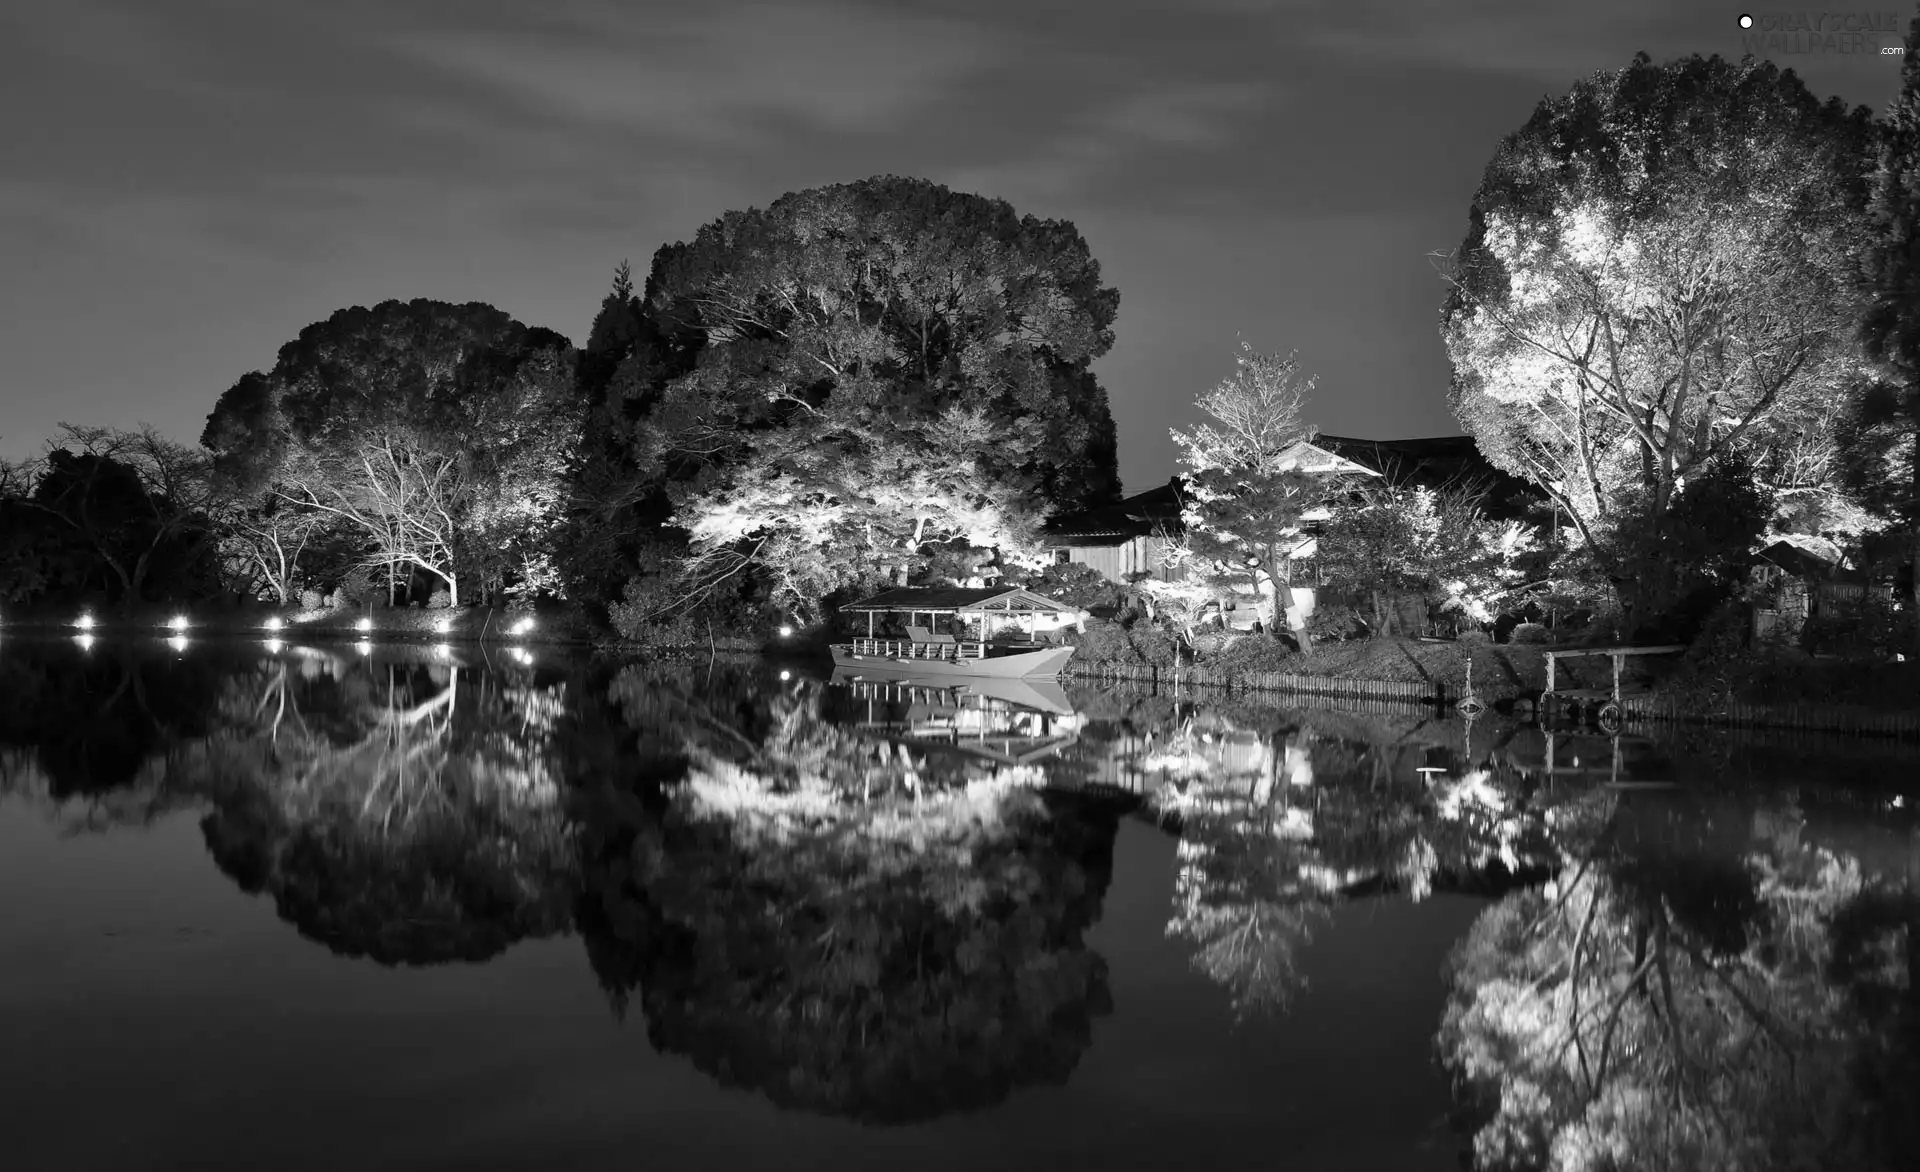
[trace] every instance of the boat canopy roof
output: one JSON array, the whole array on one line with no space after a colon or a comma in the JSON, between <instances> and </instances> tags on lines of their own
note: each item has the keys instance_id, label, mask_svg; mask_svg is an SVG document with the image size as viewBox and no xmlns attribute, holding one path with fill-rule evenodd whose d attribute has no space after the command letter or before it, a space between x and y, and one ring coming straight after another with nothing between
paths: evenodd
<instances>
[{"instance_id":1,"label":"boat canopy roof","mask_svg":"<svg viewBox=\"0 0 1920 1172\"><path fill-rule=\"evenodd\" d=\"M928 588L894 588L839 608L844 613L989 614L1079 614L1081 609L1023 589L1007 587L985 588L932 587Z\"/></svg>"}]
</instances>

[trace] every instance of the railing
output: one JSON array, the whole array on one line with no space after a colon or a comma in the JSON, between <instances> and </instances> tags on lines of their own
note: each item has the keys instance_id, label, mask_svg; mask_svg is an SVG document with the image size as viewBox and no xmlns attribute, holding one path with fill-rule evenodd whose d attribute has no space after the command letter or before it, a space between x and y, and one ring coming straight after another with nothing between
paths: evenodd
<instances>
[{"instance_id":1,"label":"railing","mask_svg":"<svg viewBox=\"0 0 1920 1172\"><path fill-rule=\"evenodd\" d=\"M853 643L853 654L865 656L927 660L957 660L986 658L987 644L979 642L921 642L864 638L854 638Z\"/></svg>"}]
</instances>

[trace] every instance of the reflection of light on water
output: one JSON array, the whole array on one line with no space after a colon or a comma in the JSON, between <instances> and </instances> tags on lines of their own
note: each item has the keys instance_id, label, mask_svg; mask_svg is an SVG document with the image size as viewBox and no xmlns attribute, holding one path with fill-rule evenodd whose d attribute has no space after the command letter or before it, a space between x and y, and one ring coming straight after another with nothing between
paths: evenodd
<instances>
[{"instance_id":1,"label":"reflection of light on water","mask_svg":"<svg viewBox=\"0 0 1920 1172\"><path fill-rule=\"evenodd\" d=\"M74 637L75 641L83 651L90 651L95 641L95 637L90 634L81 634Z\"/></svg>"},{"instance_id":2,"label":"reflection of light on water","mask_svg":"<svg viewBox=\"0 0 1920 1172\"><path fill-rule=\"evenodd\" d=\"M276 632L281 630L283 626L283 620L277 616L268 618L264 623L265 629Z\"/></svg>"},{"instance_id":3,"label":"reflection of light on water","mask_svg":"<svg viewBox=\"0 0 1920 1172\"><path fill-rule=\"evenodd\" d=\"M356 644L357 649L363 657L370 657L372 653L373 647L372 643L367 641L361 641Z\"/></svg>"},{"instance_id":4,"label":"reflection of light on water","mask_svg":"<svg viewBox=\"0 0 1920 1172\"><path fill-rule=\"evenodd\" d=\"M265 648L269 654L278 655L282 651L284 646L281 640L277 639L269 639L265 641Z\"/></svg>"},{"instance_id":5,"label":"reflection of light on water","mask_svg":"<svg viewBox=\"0 0 1920 1172\"><path fill-rule=\"evenodd\" d=\"M188 645L188 639L184 636L177 635L169 638L168 642L171 648L177 652L184 652Z\"/></svg>"},{"instance_id":6,"label":"reflection of light on water","mask_svg":"<svg viewBox=\"0 0 1920 1172\"><path fill-rule=\"evenodd\" d=\"M515 660L523 665L531 665L534 661L532 654L524 649L518 648L514 648L509 652Z\"/></svg>"}]
</instances>

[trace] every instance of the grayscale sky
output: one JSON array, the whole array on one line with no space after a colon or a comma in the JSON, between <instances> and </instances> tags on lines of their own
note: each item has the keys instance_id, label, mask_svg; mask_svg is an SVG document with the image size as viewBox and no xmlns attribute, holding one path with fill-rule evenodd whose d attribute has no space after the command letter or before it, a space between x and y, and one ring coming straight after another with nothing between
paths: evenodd
<instances>
[{"instance_id":1,"label":"grayscale sky","mask_svg":"<svg viewBox=\"0 0 1920 1172\"><path fill-rule=\"evenodd\" d=\"M1095 368L1111 394L1129 488L1151 487L1173 471L1167 428L1192 419L1191 400L1229 371L1238 337L1262 349L1295 350L1322 381L1312 420L1328 432L1384 438L1457 433L1444 399L1448 367L1435 330L1442 289L1429 256L1459 243L1478 176L1494 147L1545 95L1634 54L1743 53L1738 4L1665 0L682 0L7 0L0 13L0 457L34 452L57 421L156 427L195 440L217 395L307 325L347 305L417 297L484 301L580 341L620 259L644 273L654 250L730 208L765 205L788 191L886 173L921 176L1078 224L1122 298L1117 345ZM1867 35L1868 54L1779 53L1817 92L1882 109L1898 90L1898 44L1912 8L1888 6L1895 33ZM1858 10L1750 8L1758 16Z\"/></svg>"}]
</instances>

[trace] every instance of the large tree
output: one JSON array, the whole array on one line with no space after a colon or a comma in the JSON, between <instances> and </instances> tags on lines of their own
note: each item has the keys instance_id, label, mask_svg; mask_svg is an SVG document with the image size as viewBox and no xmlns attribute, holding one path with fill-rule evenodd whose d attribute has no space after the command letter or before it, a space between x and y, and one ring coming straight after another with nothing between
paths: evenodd
<instances>
[{"instance_id":1,"label":"large tree","mask_svg":"<svg viewBox=\"0 0 1920 1172\"><path fill-rule=\"evenodd\" d=\"M568 341L550 330L530 328L485 304L454 305L422 299L341 310L283 347L271 372L247 374L220 398L202 437L224 479L243 497L277 500L342 521L359 534L368 564L418 568L439 579L457 602L461 581L478 579L484 592L523 582L551 583L552 542L565 510L567 460L579 442L584 416L574 384L574 353Z\"/></svg>"},{"instance_id":2,"label":"large tree","mask_svg":"<svg viewBox=\"0 0 1920 1172\"><path fill-rule=\"evenodd\" d=\"M952 455L924 450L924 441L958 418L979 422L989 433L960 456L973 464L982 491L1029 512L1107 500L1116 492L1114 427L1104 394L1088 366L1110 347L1119 294L1101 284L1099 268L1072 224L1019 215L1005 203L913 179L882 177L791 194L762 209L728 213L700 230L692 242L662 248L654 260L644 299L650 324L607 378L604 400L626 422L631 463L677 485L675 523L692 533L724 527L709 511L730 509L777 473L791 499L867 509L885 531L917 532L922 505L891 509L891 484L851 483L862 467L905 484L939 480ZM789 521L776 509L734 548L756 562L822 528L801 509ZM850 456L806 469L788 454L815 443ZM628 347L617 303L606 323L609 350ZM909 569L928 552L910 544L893 551ZM931 505L932 512L973 510L975 502L959 500Z\"/></svg>"},{"instance_id":3,"label":"large tree","mask_svg":"<svg viewBox=\"0 0 1920 1172\"><path fill-rule=\"evenodd\" d=\"M1794 444L1819 427L1832 400L1857 375L1855 255L1864 224L1865 168L1873 139L1869 112L1817 101L1794 74L1763 62L1697 58L1656 66L1642 53L1629 67L1580 82L1567 96L1544 99L1529 122L1500 145L1475 196L1469 233L1453 260L1442 331L1455 371L1451 398L1456 415L1494 464L1539 485L1557 501L1614 578L1631 621L1638 606L1638 527L1661 525L1691 476L1723 455L1744 450L1756 457Z\"/></svg>"},{"instance_id":4,"label":"large tree","mask_svg":"<svg viewBox=\"0 0 1920 1172\"><path fill-rule=\"evenodd\" d=\"M1920 17L1916 17L1907 34L1901 93L1887 115L1879 165L1874 176L1872 206L1873 246L1868 253L1869 306L1861 334L1879 374L1854 401L1849 416L1848 473L1871 508L1906 528L1906 554L1913 576L1909 601L1916 639L1920 637Z\"/></svg>"}]
</instances>

